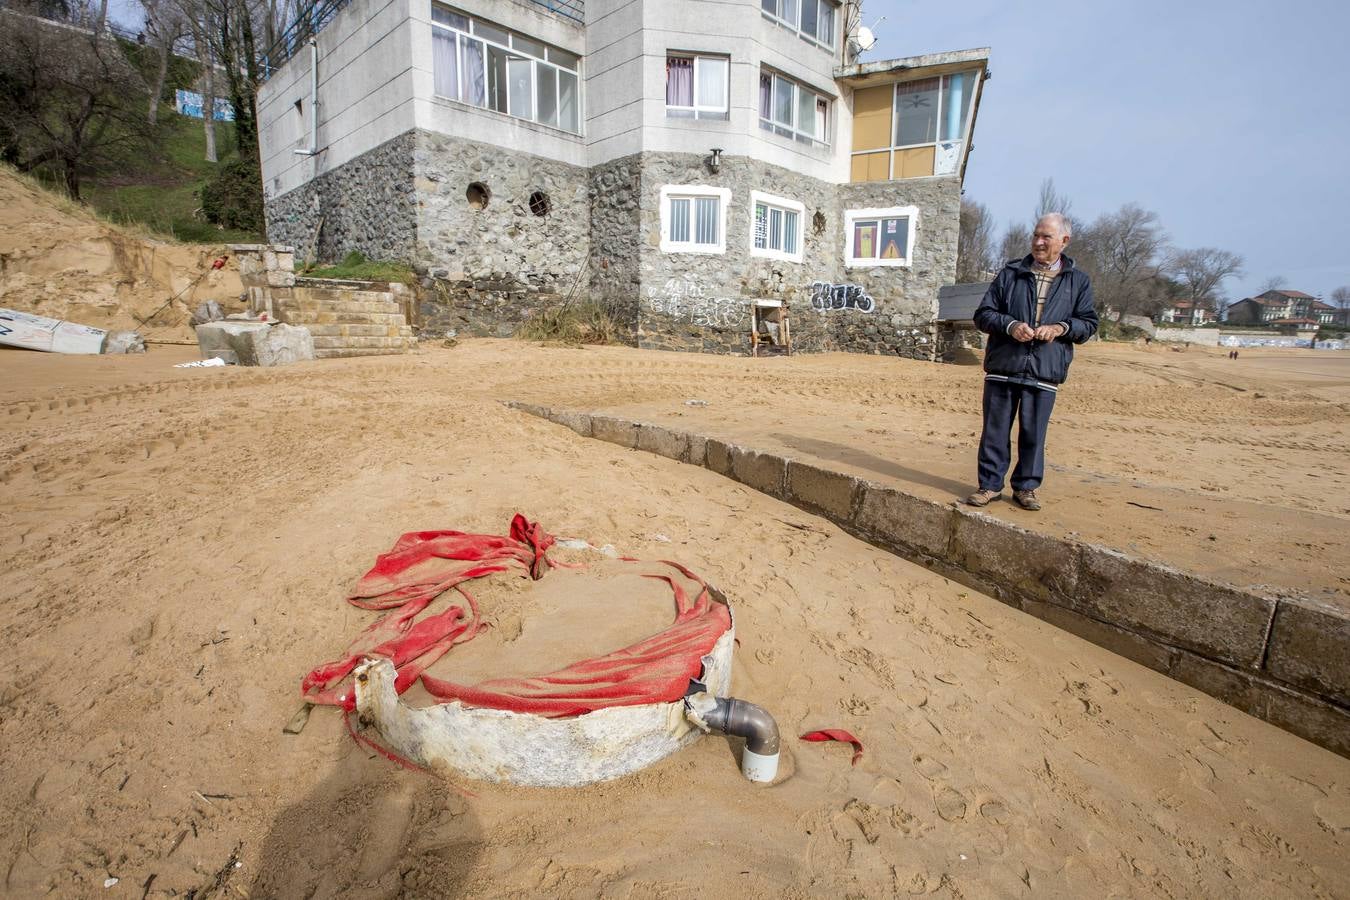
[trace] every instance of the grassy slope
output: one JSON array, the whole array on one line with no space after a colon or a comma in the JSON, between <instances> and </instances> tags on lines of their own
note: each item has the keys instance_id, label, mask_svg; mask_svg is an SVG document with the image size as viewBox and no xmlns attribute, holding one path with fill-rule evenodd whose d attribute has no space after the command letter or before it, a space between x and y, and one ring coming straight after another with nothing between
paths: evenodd
<instances>
[{"instance_id":1,"label":"grassy slope","mask_svg":"<svg viewBox=\"0 0 1350 900\"><path fill-rule=\"evenodd\" d=\"M218 164L205 161L205 134L202 120L178 115L172 108L161 105L162 141L159 159L150 158L130 163L119 173L89 178L81 191L85 199L101 215L119 223L139 225L165 237L192 242L253 242L261 240L262 236L239 230L219 228L206 222L199 212L199 189L215 172ZM235 156L233 123L218 122L215 129L218 159L223 162Z\"/></svg>"}]
</instances>

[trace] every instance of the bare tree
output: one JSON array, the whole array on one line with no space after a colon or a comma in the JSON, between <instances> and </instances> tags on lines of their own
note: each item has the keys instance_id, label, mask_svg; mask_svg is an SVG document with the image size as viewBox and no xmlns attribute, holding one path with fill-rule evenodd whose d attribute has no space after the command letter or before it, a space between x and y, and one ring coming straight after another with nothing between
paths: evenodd
<instances>
[{"instance_id":1,"label":"bare tree","mask_svg":"<svg viewBox=\"0 0 1350 900\"><path fill-rule=\"evenodd\" d=\"M0 117L6 133L7 153L19 169L27 171L45 167L59 174L71 198L80 199L81 174L149 147L150 135L144 118L137 111L147 86L115 42L13 14L0 15Z\"/></svg>"},{"instance_id":2,"label":"bare tree","mask_svg":"<svg viewBox=\"0 0 1350 900\"><path fill-rule=\"evenodd\" d=\"M1273 290L1279 290L1287 286L1288 280L1284 275L1273 275L1265 279L1257 291L1257 295Z\"/></svg>"},{"instance_id":3,"label":"bare tree","mask_svg":"<svg viewBox=\"0 0 1350 900\"><path fill-rule=\"evenodd\" d=\"M1341 286L1334 289L1329 296L1330 303L1337 308L1336 320L1338 325L1342 328L1350 327L1350 286Z\"/></svg>"},{"instance_id":4,"label":"bare tree","mask_svg":"<svg viewBox=\"0 0 1350 900\"><path fill-rule=\"evenodd\" d=\"M982 204L962 198L960 207L956 283L970 283L986 281L995 264L993 241L993 220L987 208Z\"/></svg>"},{"instance_id":5,"label":"bare tree","mask_svg":"<svg viewBox=\"0 0 1350 900\"><path fill-rule=\"evenodd\" d=\"M1226 299L1221 296L1219 289L1224 279L1241 275L1244 260L1241 255L1211 247L1202 247L1193 249L1174 251L1167 263L1167 268L1171 274L1185 289L1187 299L1195 305L1211 305L1221 317L1227 306Z\"/></svg>"},{"instance_id":6,"label":"bare tree","mask_svg":"<svg viewBox=\"0 0 1350 900\"><path fill-rule=\"evenodd\" d=\"M1001 262L1024 258L1030 251L1031 229L1024 224L1012 223L1006 231L1000 248Z\"/></svg>"},{"instance_id":7,"label":"bare tree","mask_svg":"<svg viewBox=\"0 0 1350 900\"><path fill-rule=\"evenodd\" d=\"M1049 213L1059 213L1067 219L1071 217L1072 204L1071 200L1056 189L1053 177L1047 177L1041 184L1034 220L1038 220L1043 216Z\"/></svg>"},{"instance_id":8,"label":"bare tree","mask_svg":"<svg viewBox=\"0 0 1350 900\"><path fill-rule=\"evenodd\" d=\"M1130 202L1113 213L1103 214L1078 233L1070 247L1071 256L1092 274L1095 294L1101 304L1125 313L1152 315L1166 298L1158 280L1167 239L1156 214Z\"/></svg>"},{"instance_id":9,"label":"bare tree","mask_svg":"<svg viewBox=\"0 0 1350 900\"><path fill-rule=\"evenodd\" d=\"M157 122L157 115L170 60L175 44L189 32L189 25L181 7L169 0L140 0L145 14L145 30L158 55L158 63L154 82L151 86L147 116L148 123L153 127Z\"/></svg>"}]
</instances>

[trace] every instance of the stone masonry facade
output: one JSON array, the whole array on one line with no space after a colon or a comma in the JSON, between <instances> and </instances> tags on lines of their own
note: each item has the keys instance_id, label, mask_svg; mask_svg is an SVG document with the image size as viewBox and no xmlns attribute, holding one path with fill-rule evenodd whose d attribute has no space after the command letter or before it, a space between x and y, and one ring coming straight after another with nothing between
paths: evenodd
<instances>
[{"instance_id":1,"label":"stone masonry facade","mask_svg":"<svg viewBox=\"0 0 1350 900\"><path fill-rule=\"evenodd\" d=\"M726 157L715 175L700 155L644 152L586 169L473 141L414 130L267 204L269 237L295 245L298 255L334 260L355 249L371 258L407 260L424 277L415 323L424 336L458 332L506 337L533 313L572 298L602 302L627 340L639 347L724 353L748 352L751 301L759 297L787 301L795 351L841 350L940 359L935 323L938 288L954 278L960 193L957 176L836 185L746 157ZM664 185L695 185L729 189L724 254L662 252L660 192ZM910 267L845 267L845 211L908 206L919 209ZM752 190L803 203L801 263L752 255Z\"/></svg>"}]
</instances>

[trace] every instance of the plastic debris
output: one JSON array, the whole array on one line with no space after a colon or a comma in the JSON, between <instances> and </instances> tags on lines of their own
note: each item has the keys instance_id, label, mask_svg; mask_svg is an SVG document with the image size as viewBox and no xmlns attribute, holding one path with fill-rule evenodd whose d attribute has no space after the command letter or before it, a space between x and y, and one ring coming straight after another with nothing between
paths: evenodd
<instances>
[{"instance_id":1,"label":"plastic debris","mask_svg":"<svg viewBox=\"0 0 1350 900\"><path fill-rule=\"evenodd\" d=\"M192 361L176 364L172 367L179 368L223 367L227 365L225 361L217 357L213 357L208 359Z\"/></svg>"}]
</instances>

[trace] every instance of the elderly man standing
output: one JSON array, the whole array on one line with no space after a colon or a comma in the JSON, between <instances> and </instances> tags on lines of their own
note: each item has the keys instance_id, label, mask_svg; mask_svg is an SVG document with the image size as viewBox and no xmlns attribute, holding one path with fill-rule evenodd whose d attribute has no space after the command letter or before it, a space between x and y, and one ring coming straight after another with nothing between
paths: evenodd
<instances>
[{"instance_id":1,"label":"elderly man standing","mask_svg":"<svg viewBox=\"0 0 1350 900\"><path fill-rule=\"evenodd\" d=\"M1065 381L1076 343L1086 342L1099 327L1089 278L1063 251L1071 239L1069 222L1061 215L1053 212L1042 217L1035 226L1029 256L1009 262L991 284L974 315L975 326L989 335L984 360L983 429L978 452L978 490L967 498L968 505L983 507L1000 497L1010 460L1010 436L1014 418L1018 426L1018 459L1011 478L1014 501L1025 510L1041 509L1036 492L1043 480L1045 435L1059 386Z\"/></svg>"}]
</instances>

